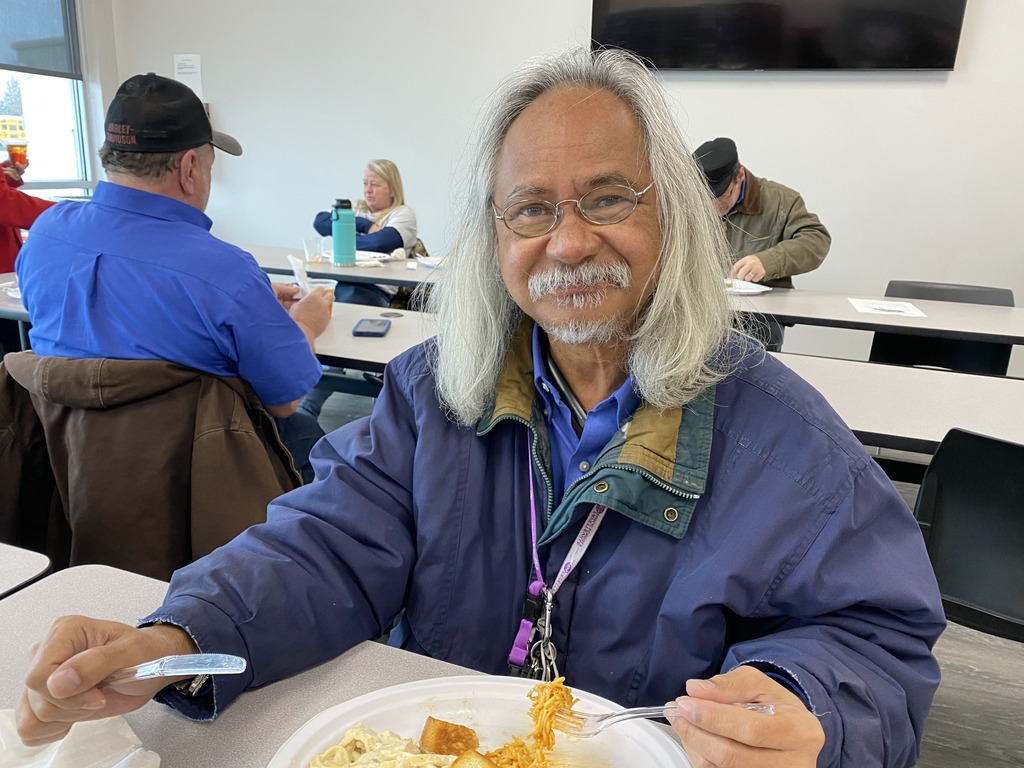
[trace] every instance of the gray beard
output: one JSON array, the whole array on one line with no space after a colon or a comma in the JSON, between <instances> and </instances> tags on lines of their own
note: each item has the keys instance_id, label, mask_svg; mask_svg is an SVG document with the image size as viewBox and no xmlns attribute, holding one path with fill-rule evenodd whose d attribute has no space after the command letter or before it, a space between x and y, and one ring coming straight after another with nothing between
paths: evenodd
<instances>
[{"instance_id":1,"label":"gray beard","mask_svg":"<svg viewBox=\"0 0 1024 768\"><path fill-rule=\"evenodd\" d=\"M566 308L582 309L599 306L603 301L606 295L605 290L597 293L587 293L571 294L568 296L561 296L556 298L556 303L559 307Z\"/></svg>"},{"instance_id":2,"label":"gray beard","mask_svg":"<svg viewBox=\"0 0 1024 768\"><path fill-rule=\"evenodd\" d=\"M611 319L602 321L588 321L570 320L567 324L560 325L542 324L542 328L551 339L566 345L606 344L624 337L625 335L618 319Z\"/></svg>"}]
</instances>

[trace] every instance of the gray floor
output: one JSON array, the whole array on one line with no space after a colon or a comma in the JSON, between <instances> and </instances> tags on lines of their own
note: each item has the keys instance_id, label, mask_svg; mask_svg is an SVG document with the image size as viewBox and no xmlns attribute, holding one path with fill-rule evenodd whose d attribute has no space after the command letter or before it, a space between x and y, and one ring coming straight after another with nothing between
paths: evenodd
<instances>
[{"instance_id":1,"label":"gray floor","mask_svg":"<svg viewBox=\"0 0 1024 768\"><path fill-rule=\"evenodd\" d=\"M329 432L348 422L369 415L373 407L374 399L367 397L336 392L326 401L321 412L319 421L325 432Z\"/></svg>"}]
</instances>

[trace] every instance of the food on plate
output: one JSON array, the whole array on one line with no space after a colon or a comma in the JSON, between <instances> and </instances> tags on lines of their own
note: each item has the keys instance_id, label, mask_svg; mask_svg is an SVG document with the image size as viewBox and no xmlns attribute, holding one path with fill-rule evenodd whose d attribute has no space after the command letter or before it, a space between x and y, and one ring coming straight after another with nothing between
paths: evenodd
<instances>
[{"instance_id":1,"label":"food on plate","mask_svg":"<svg viewBox=\"0 0 1024 768\"><path fill-rule=\"evenodd\" d=\"M569 711L579 701L564 684L564 677L558 677L554 681L538 683L527 693L532 703L529 712L533 725L529 745L517 737L486 756L500 768L546 768L549 764L546 758L547 752L553 749L555 742L553 723L555 713L563 709Z\"/></svg>"},{"instance_id":2,"label":"food on plate","mask_svg":"<svg viewBox=\"0 0 1024 768\"><path fill-rule=\"evenodd\" d=\"M428 716L424 725L420 738L419 745L422 750L433 753L451 755L461 755L466 752L475 751L479 745L479 740L474 730L466 726L448 722Z\"/></svg>"},{"instance_id":3,"label":"food on plate","mask_svg":"<svg viewBox=\"0 0 1024 768\"><path fill-rule=\"evenodd\" d=\"M534 723L534 727L531 738L537 748L550 749L554 747L554 717L559 710L571 711L579 699L573 696L571 689L564 685L564 677L559 677L552 681L538 684L531 689L528 695L532 703L529 714Z\"/></svg>"},{"instance_id":4,"label":"food on plate","mask_svg":"<svg viewBox=\"0 0 1024 768\"><path fill-rule=\"evenodd\" d=\"M388 730L378 732L360 723L346 732L339 743L313 758L308 768L346 768L350 766L362 768L449 768L455 758L451 755L424 754L413 739L403 738Z\"/></svg>"},{"instance_id":5,"label":"food on plate","mask_svg":"<svg viewBox=\"0 0 1024 768\"><path fill-rule=\"evenodd\" d=\"M498 766L483 755L474 750L470 750L460 755L451 765L451 768L498 768Z\"/></svg>"},{"instance_id":6,"label":"food on plate","mask_svg":"<svg viewBox=\"0 0 1024 768\"><path fill-rule=\"evenodd\" d=\"M362 723L348 730L340 742L312 760L308 768L345 768L350 765L371 768L557 768L546 757L556 744L553 723L555 714L560 710L570 711L578 700L564 684L564 678L560 677L553 681L536 684L528 693L531 704L528 713L534 725L527 742L518 737L486 754L478 753L479 739L475 731L467 726L427 717L418 746L413 739L405 739L390 731L376 732Z\"/></svg>"}]
</instances>

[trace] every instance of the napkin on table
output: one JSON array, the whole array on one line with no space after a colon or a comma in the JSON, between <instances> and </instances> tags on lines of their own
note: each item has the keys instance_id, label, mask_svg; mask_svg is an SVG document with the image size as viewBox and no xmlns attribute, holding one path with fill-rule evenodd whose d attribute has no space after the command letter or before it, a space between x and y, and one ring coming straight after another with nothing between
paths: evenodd
<instances>
[{"instance_id":1,"label":"napkin on table","mask_svg":"<svg viewBox=\"0 0 1024 768\"><path fill-rule=\"evenodd\" d=\"M25 747L16 733L14 709L0 710L0 768L160 768L160 757L154 752L143 749L140 741L124 718L120 716L75 724L65 738L55 743L38 747Z\"/></svg>"}]
</instances>

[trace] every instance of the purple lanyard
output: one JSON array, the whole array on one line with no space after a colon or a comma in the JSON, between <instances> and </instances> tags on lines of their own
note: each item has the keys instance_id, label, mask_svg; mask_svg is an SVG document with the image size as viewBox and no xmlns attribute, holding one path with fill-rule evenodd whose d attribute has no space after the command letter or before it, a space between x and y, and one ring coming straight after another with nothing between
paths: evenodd
<instances>
[{"instance_id":1,"label":"purple lanyard","mask_svg":"<svg viewBox=\"0 0 1024 768\"><path fill-rule=\"evenodd\" d=\"M530 506L532 557L535 578L529 586L522 619L508 658L509 663L514 673L524 674L528 658L531 654L531 641L536 631L538 622L542 622L542 640L532 645L541 646L537 652L543 659L545 650L550 653L550 663L556 677L558 668L554 668L554 650L550 643L550 616L554 596L562 584L583 557L602 521L607 508L602 505L595 505L566 556L550 590L545 584L539 560L537 528L537 515L532 467L532 453L528 444L528 468L530 484ZM542 679L549 679L547 674Z\"/></svg>"}]
</instances>

